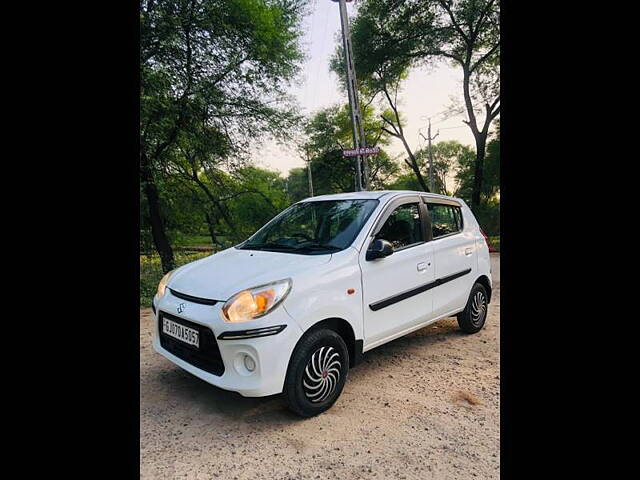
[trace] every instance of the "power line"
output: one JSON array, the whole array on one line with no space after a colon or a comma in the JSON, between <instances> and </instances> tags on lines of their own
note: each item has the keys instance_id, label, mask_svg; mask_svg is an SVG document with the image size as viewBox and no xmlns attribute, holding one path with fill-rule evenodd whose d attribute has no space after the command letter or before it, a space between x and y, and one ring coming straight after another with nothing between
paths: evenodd
<instances>
[{"instance_id":1,"label":"power line","mask_svg":"<svg viewBox=\"0 0 640 480\"><path fill-rule=\"evenodd\" d=\"M461 128L469 127L466 125L459 125L461 126L449 127L442 127L438 129L440 130L454 129Z\"/></svg>"}]
</instances>

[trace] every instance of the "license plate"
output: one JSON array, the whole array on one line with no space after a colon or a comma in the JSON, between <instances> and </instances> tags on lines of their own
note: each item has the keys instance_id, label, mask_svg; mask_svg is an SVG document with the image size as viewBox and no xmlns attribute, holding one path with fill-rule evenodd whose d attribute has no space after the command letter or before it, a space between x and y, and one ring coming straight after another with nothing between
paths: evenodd
<instances>
[{"instance_id":1,"label":"license plate","mask_svg":"<svg viewBox=\"0 0 640 480\"><path fill-rule=\"evenodd\" d=\"M199 348L199 332L196 330L182 325L163 317L163 332L168 335L181 341Z\"/></svg>"}]
</instances>

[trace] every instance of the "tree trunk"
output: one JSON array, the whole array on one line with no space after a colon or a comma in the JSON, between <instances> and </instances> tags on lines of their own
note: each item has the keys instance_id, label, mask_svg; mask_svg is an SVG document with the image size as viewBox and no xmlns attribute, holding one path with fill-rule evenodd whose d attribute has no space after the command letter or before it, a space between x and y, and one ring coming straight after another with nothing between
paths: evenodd
<instances>
[{"instance_id":1,"label":"tree trunk","mask_svg":"<svg viewBox=\"0 0 640 480\"><path fill-rule=\"evenodd\" d=\"M216 199L209 189L203 182L199 180L196 174L194 174L193 179L205 194L210 201L216 208L219 212L225 221L225 222L231 231L232 235L236 237L238 236L237 228L231 218L231 217L224 204Z\"/></svg>"},{"instance_id":2,"label":"tree trunk","mask_svg":"<svg viewBox=\"0 0 640 480\"><path fill-rule=\"evenodd\" d=\"M472 203L471 208L475 213L481 202L481 195L484 171L484 163L486 148L486 133L480 132L476 137L476 154L474 178L472 193Z\"/></svg>"},{"instance_id":3,"label":"tree trunk","mask_svg":"<svg viewBox=\"0 0 640 480\"><path fill-rule=\"evenodd\" d=\"M416 159L404 137L403 132L402 133L401 140L404 146L406 151L410 158L411 162L411 167L416 177L422 188L426 192L431 192L427 185L420 171L419 166Z\"/></svg>"},{"instance_id":4,"label":"tree trunk","mask_svg":"<svg viewBox=\"0 0 640 480\"><path fill-rule=\"evenodd\" d=\"M208 212L205 212L205 217L207 224L212 243L214 246L219 244L215 232L215 225L213 220Z\"/></svg>"},{"instance_id":5,"label":"tree trunk","mask_svg":"<svg viewBox=\"0 0 640 480\"><path fill-rule=\"evenodd\" d=\"M471 57L470 50L467 54L467 63L463 65L463 91L465 104L469 118L468 124L474 136L476 145L476 157L473 186L472 190L471 207L472 211L476 212L480 204L483 179L483 171L487 133L488 133L488 126L487 122L490 122L489 112L487 112L487 117L485 120L485 128L481 131L478 129L476 117L473 108L470 89L470 75L469 64Z\"/></svg>"},{"instance_id":6,"label":"tree trunk","mask_svg":"<svg viewBox=\"0 0 640 480\"><path fill-rule=\"evenodd\" d=\"M430 191L419 169L418 163L405 138L399 114L396 105L391 98L386 86L383 89L389 105L393 111L396 121L397 126L383 116L380 117L394 129L395 133L388 130L383 127L383 130L401 140L410 160L407 163L413 171L423 191L430 192Z\"/></svg>"},{"instance_id":7,"label":"tree trunk","mask_svg":"<svg viewBox=\"0 0 640 480\"><path fill-rule=\"evenodd\" d=\"M151 227L151 231L155 247L161 259L161 263L163 272L167 273L175 268L175 264L173 252L170 243L166 234L164 223L162 217L158 192L148 160L145 154L141 152L140 165L140 176L146 198L147 198Z\"/></svg>"}]
</instances>

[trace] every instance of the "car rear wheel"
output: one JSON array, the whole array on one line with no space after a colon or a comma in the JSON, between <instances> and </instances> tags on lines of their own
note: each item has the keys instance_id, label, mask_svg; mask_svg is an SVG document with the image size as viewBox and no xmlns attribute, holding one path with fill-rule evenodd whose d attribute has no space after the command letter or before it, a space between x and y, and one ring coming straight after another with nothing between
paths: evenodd
<instances>
[{"instance_id":1,"label":"car rear wheel","mask_svg":"<svg viewBox=\"0 0 640 480\"><path fill-rule=\"evenodd\" d=\"M283 393L290 409L294 412L304 417L310 417L323 412L330 408L340 395L345 383L349 366L349 357L346 345L342 337L333 330L323 329L312 332L301 339L293 352L289 365Z\"/></svg>"},{"instance_id":2,"label":"car rear wheel","mask_svg":"<svg viewBox=\"0 0 640 480\"><path fill-rule=\"evenodd\" d=\"M465 309L457 315L458 323L461 330L467 333L475 333L482 329L485 323L488 309L488 295L484 286L477 282L472 289Z\"/></svg>"}]
</instances>

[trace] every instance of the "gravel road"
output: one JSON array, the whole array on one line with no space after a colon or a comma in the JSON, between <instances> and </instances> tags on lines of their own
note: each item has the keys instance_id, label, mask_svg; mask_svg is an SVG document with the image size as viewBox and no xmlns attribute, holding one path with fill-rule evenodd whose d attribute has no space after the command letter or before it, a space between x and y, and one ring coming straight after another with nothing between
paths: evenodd
<instances>
[{"instance_id":1,"label":"gravel road","mask_svg":"<svg viewBox=\"0 0 640 480\"><path fill-rule=\"evenodd\" d=\"M140 310L140 473L142 479L335 479L499 479L500 292L499 277L499 255L492 254L494 292L485 329L474 335L465 335L458 330L455 318L448 318L366 353L362 364L351 370L343 393L332 409L317 417L302 420L288 411L282 397L248 398L218 389L183 371L153 351L151 346L152 314L150 309Z\"/></svg>"}]
</instances>

